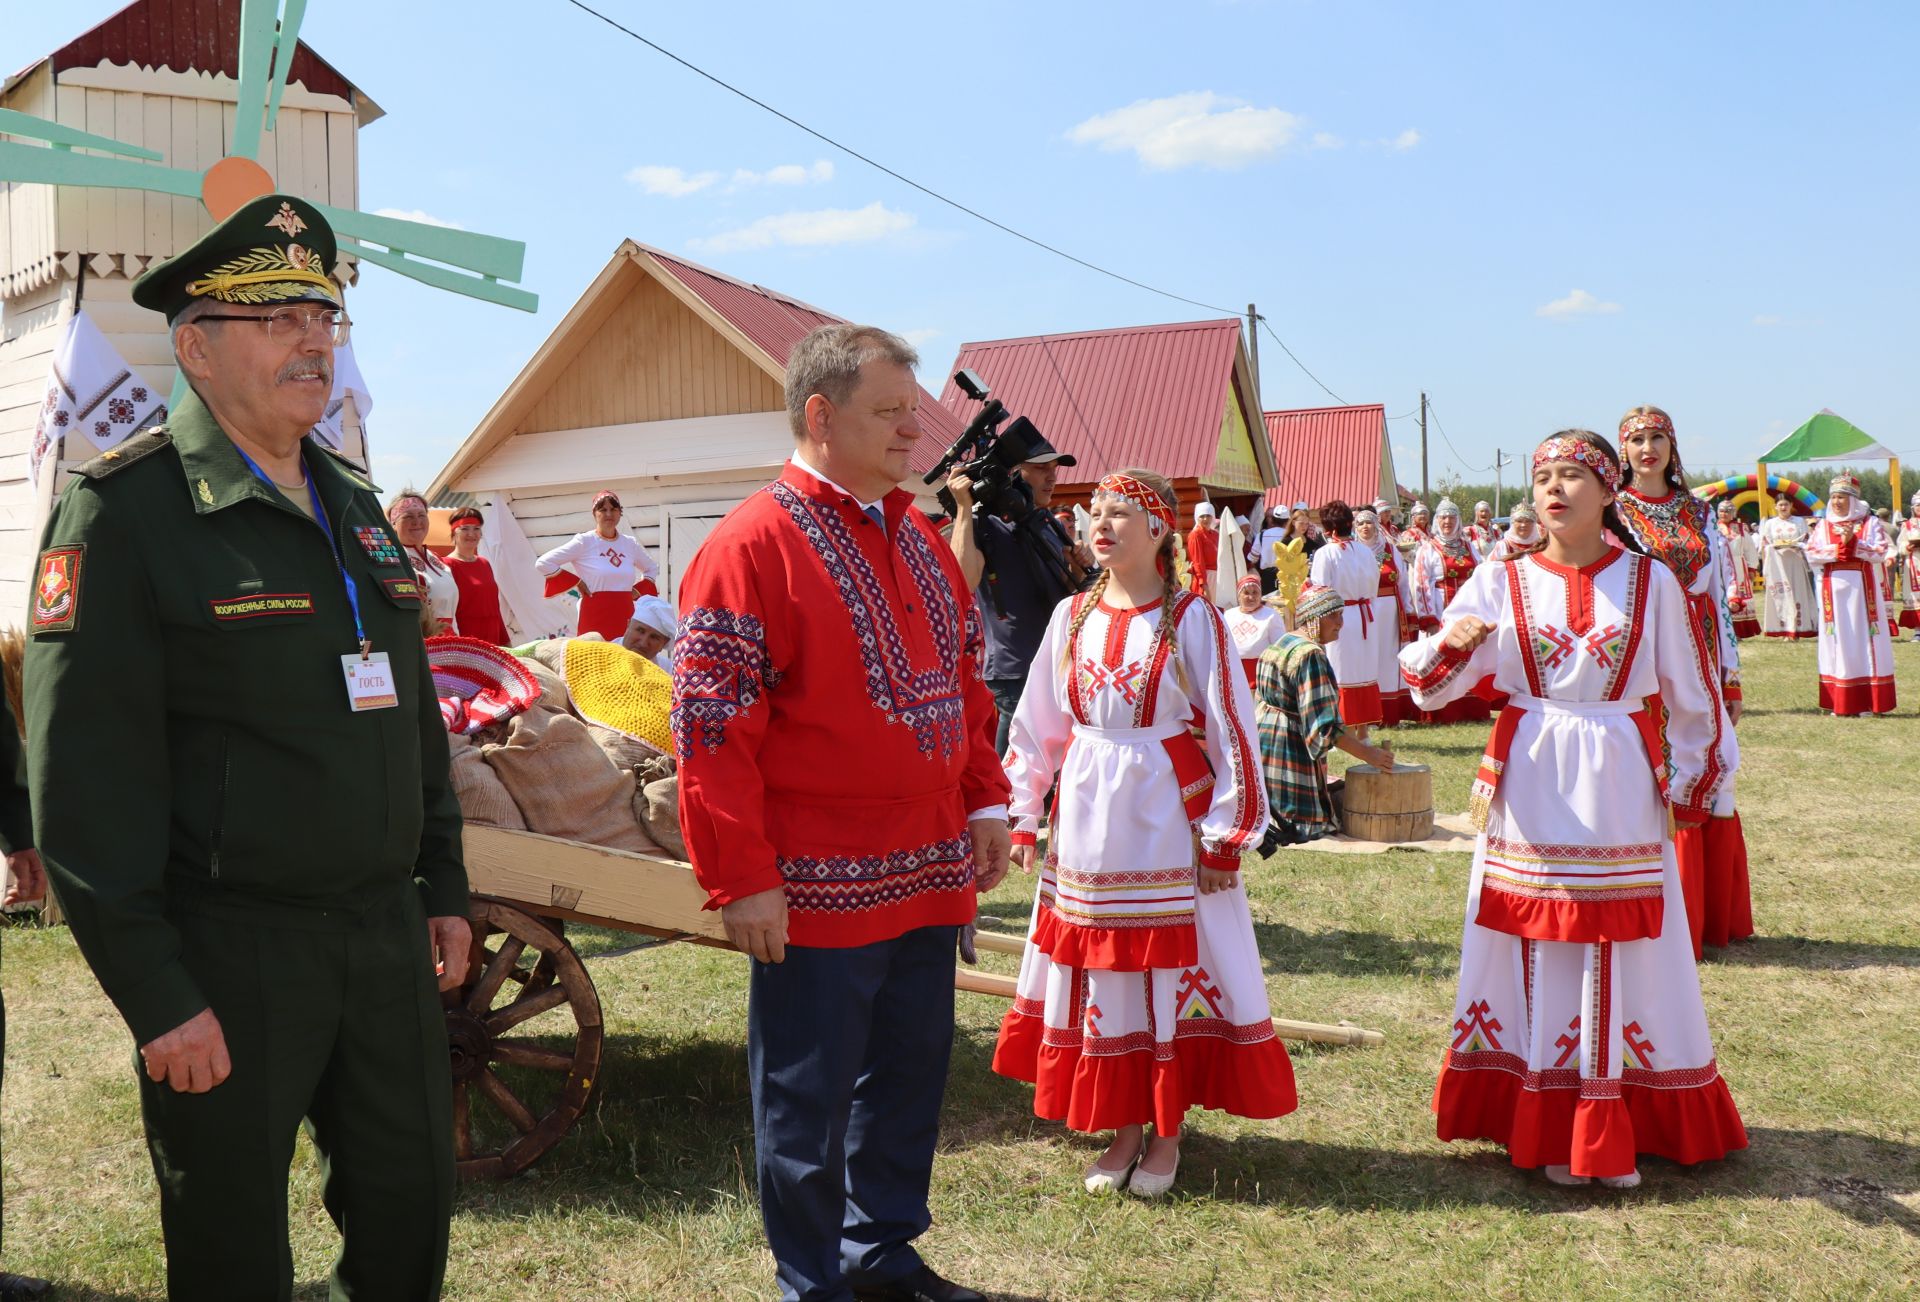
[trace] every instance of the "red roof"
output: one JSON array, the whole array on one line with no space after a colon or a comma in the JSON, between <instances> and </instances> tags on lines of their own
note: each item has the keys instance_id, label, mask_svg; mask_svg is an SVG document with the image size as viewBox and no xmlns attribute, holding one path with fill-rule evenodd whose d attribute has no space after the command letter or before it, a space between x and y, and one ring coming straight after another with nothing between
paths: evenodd
<instances>
[{"instance_id":1,"label":"red roof","mask_svg":"<svg viewBox=\"0 0 1920 1302\"><path fill-rule=\"evenodd\" d=\"M68 68L89 68L105 63L169 69L181 72L221 73L239 79L239 28L242 0L137 0L49 55L56 73ZM303 43L297 44L290 70L290 81L300 83L313 93L335 95L352 102L355 89L340 73Z\"/></svg>"},{"instance_id":2,"label":"red roof","mask_svg":"<svg viewBox=\"0 0 1920 1302\"><path fill-rule=\"evenodd\" d=\"M1335 498L1354 504L1373 502L1379 495L1387 443L1383 404L1373 404L1265 412L1265 425L1279 476L1279 486L1266 494L1268 507L1305 501L1313 508Z\"/></svg>"},{"instance_id":3,"label":"red roof","mask_svg":"<svg viewBox=\"0 0 1920 1302\"><path fill-rule=\"evenodd\" d=\"M1229 319L1125 328L964 344L948 375L964 367L974 370L1014 416L1027 416L1059 451L1075 456L1079 473L1065 478L1094 480L1110 469L1139 464L1172 478L1206 478L1213 472L1222 419L1239 352L1241 321ZM949 378L940 401L966 422L979 408Z\"/></svg>"},{"instance_id":4,"label":"red roof","mask_svg":"<svg viewBox=\"0 0 1920 1302\"><path fill-rule=\"evenodd\" d=\"M639 245L655 262L755 344L777 364L784 367L794 346L810 331L821 325L846 323L845 319L761 286L750 284L686 261L646 245ZM932 465L942 450L958 436L963 426L923 388L920 412L925 435L919 447L938 442L939 447L926 456L923 468Z\"/></svg>"}]
</instances>

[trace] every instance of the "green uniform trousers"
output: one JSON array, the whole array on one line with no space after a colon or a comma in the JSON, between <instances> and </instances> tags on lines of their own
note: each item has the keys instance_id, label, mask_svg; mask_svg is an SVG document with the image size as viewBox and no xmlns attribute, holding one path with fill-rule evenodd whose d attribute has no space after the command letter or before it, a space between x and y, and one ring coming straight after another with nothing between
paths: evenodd
<instances>
[{"instance_id":1,"label":"green uniform trousers","mask_svg":"<svg viewBox=\"0 0 1920 1302\"><path fill-rule=\"evenodd\" d=\"M297 1129L304 1121L321 1159L324 1205L343 1236L329 1294L334 1300L424 1302L440 1297L454 1180L448 1050L421 900L410 882L358 913L258 905L219 891L169 900L169 913L184 939L184 962L221 1023L233 1067L229 1079L204 1094L183 1093L140 1075L145 1128L161 1195L170 1298L195 1302L261 1302L292 1297L292 1260L288 1241L287 1180Z\"/></svg>"}]
</instances>

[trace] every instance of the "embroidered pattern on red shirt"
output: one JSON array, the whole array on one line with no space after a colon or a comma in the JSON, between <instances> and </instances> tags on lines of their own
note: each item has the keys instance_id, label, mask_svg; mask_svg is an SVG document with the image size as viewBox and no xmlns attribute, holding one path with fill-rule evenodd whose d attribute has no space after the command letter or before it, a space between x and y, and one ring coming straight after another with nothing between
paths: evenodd
<instances>
[{"instance_id":1,"label":"embroidered pattern on red shirt","mask_svg":"<svg viewBox=\"0 0 1920 1302\"><path fill-rule=\"evenodd\" d=\"M675 681L670 723L677 753L682 760L692 754L696 742L710 752L718 750L731 719L754 706L767 689L778 685L781 675L771 664L762 621L756 616L718 607L695 607L682 616L680 635L675 644Z\"/></svg>"}]
</instances>

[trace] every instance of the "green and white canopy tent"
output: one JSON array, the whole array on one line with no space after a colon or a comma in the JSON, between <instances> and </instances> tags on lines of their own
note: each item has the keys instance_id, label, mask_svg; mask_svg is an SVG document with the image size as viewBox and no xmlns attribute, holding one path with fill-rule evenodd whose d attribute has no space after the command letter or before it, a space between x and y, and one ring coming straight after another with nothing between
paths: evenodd
<instances>
[{"instance_id":1,"label":"green and white canopy tent","mask_svg":"<svg viewBox=\"0 0 1920 1302\"><path fill-rule=\"evenodd\" d=\"M1894 452L1830 409L1824 408L1759 458L1757 481L1761 494L1760 511L1763 521L1773 509L1766 487L1769 463L1888 461L1894 509L1902 506L1899 458Z\"/></svg>"}]
</instances>

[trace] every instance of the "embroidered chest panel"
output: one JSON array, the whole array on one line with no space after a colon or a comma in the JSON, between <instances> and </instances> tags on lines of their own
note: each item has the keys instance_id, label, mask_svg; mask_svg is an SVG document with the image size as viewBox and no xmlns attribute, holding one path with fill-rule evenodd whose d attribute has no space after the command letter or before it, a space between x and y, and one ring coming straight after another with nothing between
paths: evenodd
<instances>
[{"instance_id":1,"label":"embroidered chest panel","mask_svg":"<svg viewBox=\"0 0 1920 1302\"><path fill-rule=\"evenodd\" d=\"M1629 490L1620 493L1616 500L1621 517L1648 553L1672 570L1685 590L1691 591L1700 575L1706 571L1711 557L1706 506L1688 493L1677 491L1662 501L1651 501Z\"/></svg>"},{"instance_id":2,"label":"embroidered chest panel","mask_svg":"<svg viewBox=\"0 0 1920 1302\"><path fill-rule=\"evenodd\" d=\"M1576 657L1592 661L1593 668L1604 676L1604 688L1598 699L1621 700L1641 638L1649 586L1649 559L1621 551L1602 572L1624 566L1625 586L1621 608L1598 604L1594 573L1550 568L1523 558L1504 562L1519 647L1532 696L1556 695L1548 687L1549 678L1559 676ZM1555 586L1562 587L1564 595L1558 604L1553 599Z\"/></svg>"},{"instance_id":3,"label":"embroidered chest panel","mask_svg":"<svg viewBox=\"0 0 1920 1302\"><path fill-rule=\"evenodd\" d=\"M1119 726L1107 714L1095 720L1103 694L1111 692L1132 721L1123 726L1146 727L1155 721L1162 681L1172 652L1167 633L1195 596L1184 592L1163 608L1160 620L1150 626L1137 610L1114 610L1101 606L1082 622L1069 651L1069 702L1076 720L1086 726ZM1078 614L1089 595L1076 596L1072 612Z\"/></svg>"},{"instance_id":4,"label":"embroidered chest panel","mask_svg":"<svg viewBox=\"0 0 1920 1302\"><path fill-rule=\"evenodd\" d=\"M963 609L933 547L921 531L903 523L894 538L920 608L915 618L924 620L935 649L934 664L917 668L884 583L865 555L843 513L835 505L811 498L778 480L765 489L786 512L818 559L845 607L860 654L868 699L891 721L912 729L922 755L951 759L965 745L962 669L962 654L980 642L976 608L969 602Z\"/></svg>"}]
</instances>

